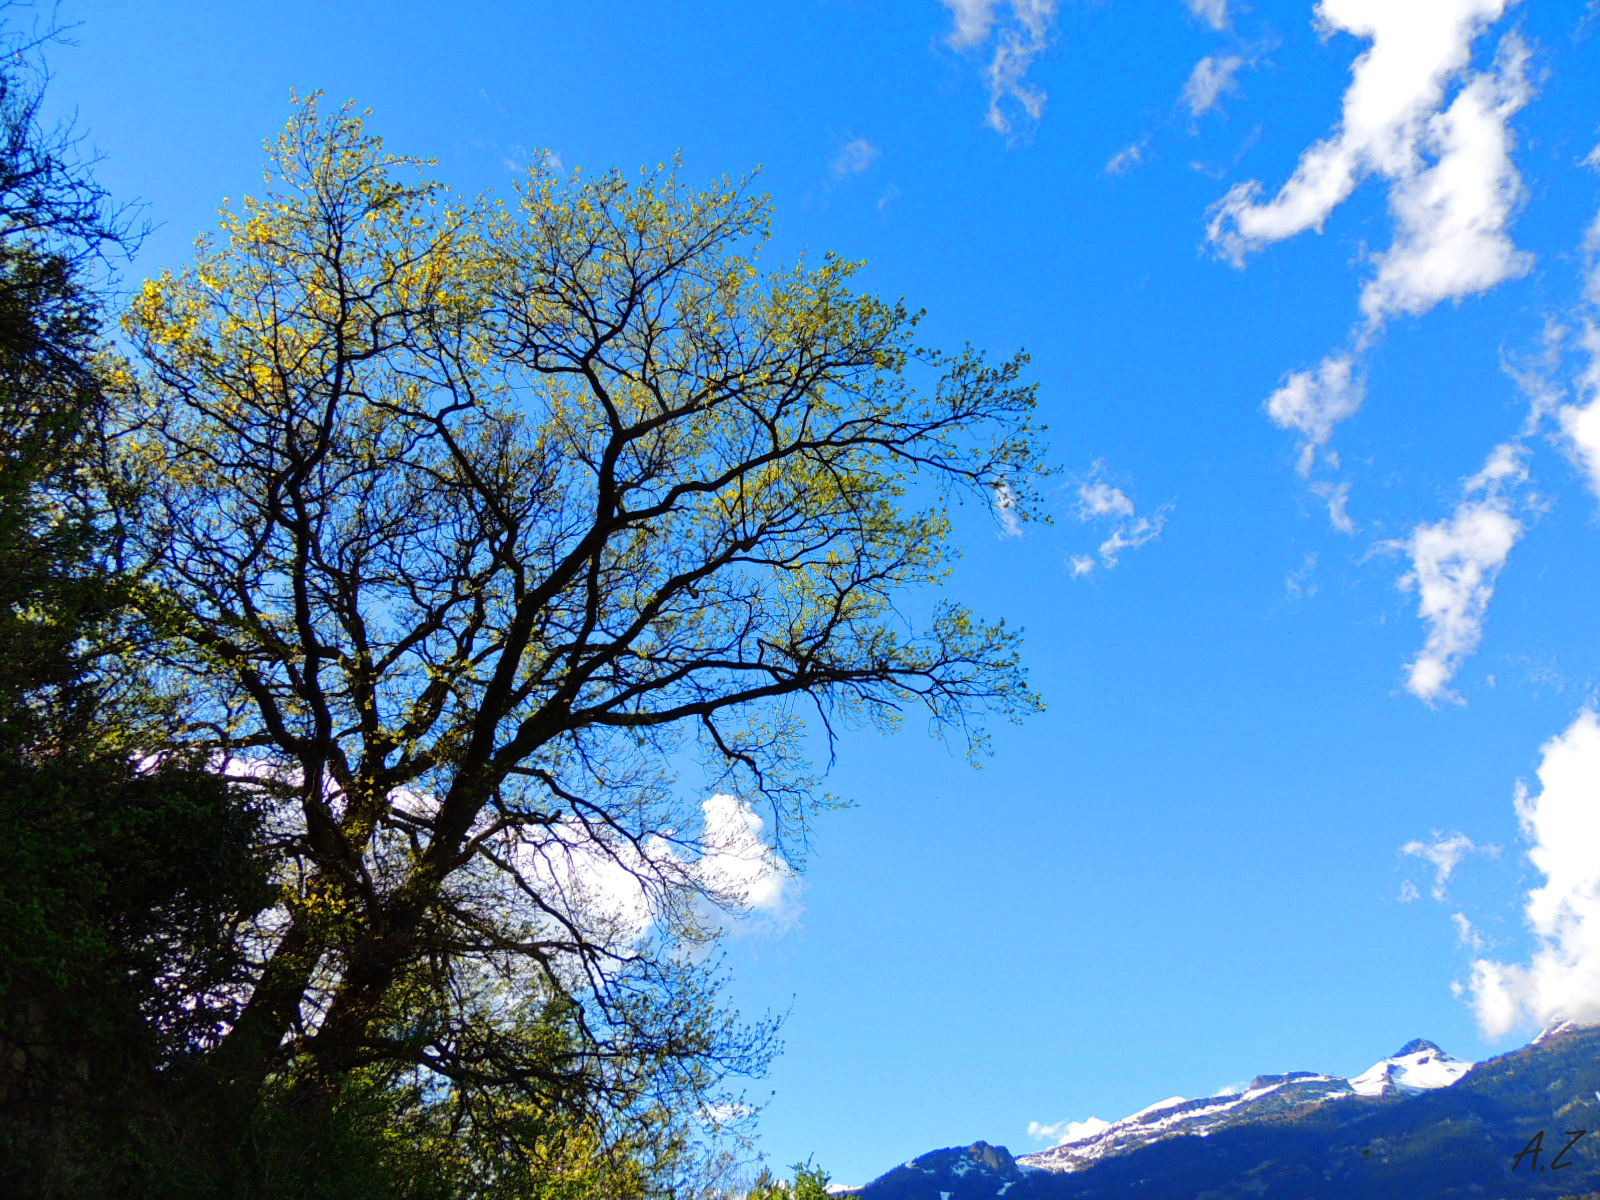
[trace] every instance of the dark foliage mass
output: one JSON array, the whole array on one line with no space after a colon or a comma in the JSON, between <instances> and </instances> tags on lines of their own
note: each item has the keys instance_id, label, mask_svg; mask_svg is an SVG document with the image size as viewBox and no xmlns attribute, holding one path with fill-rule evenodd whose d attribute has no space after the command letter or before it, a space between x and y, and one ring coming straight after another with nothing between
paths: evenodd
<instances>
[{"instance_id":1,"label":"dark foliage mass","mask_svg":"<svg viewBox=\"0 0 1600 1200\"><path fill-rule=\"evenodd\" d=\"M160 715L126 665L140 632L129 607L129 579L118 569L119 531L110 514L119 489L107 466L101 293L110 263L137 240L131 213L115 207L90 176L69 130L40 124L42 73L29 54L38 48L12 32L0 78L0 1189L12 1194L88 1196L133 1188L157 1146L184 1157L170 1102L185 1064L203 1052L232 1013L242 960L237 931L266 895L257 814L219 779L172 755L140 760L131 746L159 744Z\"/></svg>"}]
</instances>

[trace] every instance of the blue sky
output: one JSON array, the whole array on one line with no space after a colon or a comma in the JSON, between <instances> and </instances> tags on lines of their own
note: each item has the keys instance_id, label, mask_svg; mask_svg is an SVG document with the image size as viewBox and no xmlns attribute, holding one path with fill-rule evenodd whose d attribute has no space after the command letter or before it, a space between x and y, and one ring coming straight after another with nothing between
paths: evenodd
<instances>
[{"instance_id":1,"label":"blue sky","mask_svg":"<svg viewBox=\"0 0 1600 1200\"><path fill-rule=\"evenodd\" d=\"M682 157L692 182L755 169L776 203L779 252L865 258L864 286L926 309L930 342L1029 351L1061 476L1049 484L1051 524L1013 537L992 512L965 511L953 594L1027 629L1027 657L1048 712L995 735L995 756L976 772L914 721L894 736L850 735L828 783L860 804L820 820L799 899L729 939L730 997L749 1013L787 1009L786 1054L751 1096L767 1097L762 1146L779 1163L813 1154L839 1179L856 1183L925 1148L980 1139L1038 1150L1029 1125L1121 1116L1171 1094L1203 1095L1264 1070L1358 1071L1417 1035L1472 1059L1515 1045L1554 1017L1600 1020L1600 649L1594 615L1600 544L1600 8L1583 0L993 0L805 0L791 5L284 3L267 6L63 2L76 44L53 52L52 104L71 107L103 156L99 178L158 222L129 277L183 265L220 201L260 187L261 142L288 118L291 87L357 99L396 151L434 156L453 188L502 192L539 152L590 172Z\"/></svg>"}]
</instances>

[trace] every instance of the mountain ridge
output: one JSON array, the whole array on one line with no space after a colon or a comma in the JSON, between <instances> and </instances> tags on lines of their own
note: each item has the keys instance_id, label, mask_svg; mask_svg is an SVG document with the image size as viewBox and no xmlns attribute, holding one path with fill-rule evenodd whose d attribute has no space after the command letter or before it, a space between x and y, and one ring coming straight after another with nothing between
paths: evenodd
<instances>
[{"instance_id":1,"label":"mountain ridge","mask_svg":"<svg viewBox=\"0 0 1600 1200\"><path fill-rule=\"evenodd\" d=\"M1530 1044L1476 1064L1453 1058L1428 1039L1415 1039L1351 1080L1306 1070L1257 1076L1244 1091L1190 1100L1174 1097L1046 1150L1014 1157L1007 1148L983 1142L927 1152L844 1194L868 1200L1177 1200L1305 1200L1338 1196L1399 1200L1576 1196L1600 1187L1600 1026L1566 1026L1549 1029ZM1552 1170L1570 1129L1596 1127L1594 1135L1582 1134ZM1515 1157L1542 1132L1540 1154Z\"/></svg>"}]
</instances>

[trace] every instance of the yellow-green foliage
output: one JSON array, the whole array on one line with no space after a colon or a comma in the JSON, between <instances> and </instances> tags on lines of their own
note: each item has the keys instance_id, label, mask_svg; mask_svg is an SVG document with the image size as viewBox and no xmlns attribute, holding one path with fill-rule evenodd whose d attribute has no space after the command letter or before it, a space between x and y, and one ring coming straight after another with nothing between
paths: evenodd
<instances>
[{"instance_id":1,"label":"yellow-green foliage","mask_svg":"<svg viewBox=\"0 0 1600 1200\"><path fill-rule=\"evenodd\" d=\"M889 726L914 705L982 751L984 717L1034 711L1014 632L940 599L920 623L901 615L906 593L942 586L954 557L950 503L1007 494L1023 520L1044 470L1022 356L993 368L972 350L948 355L916 344L917 314L854 290L859 263L763 267L771 205L740 181L694 190L666 165L631 178L532 171L512 204L452 197L419 160L391 155L350 106L330 113L313 94L269 147L266 193L225 209L189 269L147 282L124 319L140 361L117 381L134 421L121 464L153 497L129 533L151 562L139 602L166 638L156 662L200 747L235 765L251 760L285 827L273 945L239 1025L220 1050L228 1080L261 1082L310 1056L325 1075L380 1063L456 1076L482 1097L518 1075L527 1044L497 994L574 1005L577 1035L558 1080L578 1079L613 1112L698 1112L722 1073L760 1067L771 1030L742 1031L714 1010L714 982L684 948L713 936L707 908L742 903L692 867L700 853L698 795L674 779L692 737L717 784L760 806L780 838L801 834L817 797L802 735L810 712L828 737L852 722ZM649 907L643 930L560 882L575 844L632 875ZM549 1095L529 1082L517 1104Z\"/></svg>"}]
</instances>

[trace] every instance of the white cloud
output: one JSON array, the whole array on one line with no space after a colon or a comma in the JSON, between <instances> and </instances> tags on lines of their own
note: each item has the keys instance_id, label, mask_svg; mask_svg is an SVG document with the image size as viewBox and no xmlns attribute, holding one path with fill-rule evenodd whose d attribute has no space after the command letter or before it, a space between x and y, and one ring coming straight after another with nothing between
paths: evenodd
<instances>
[{"instance_id":1,"label":"white cloud","mask_svg":"<svg viewBox=\"0 0 1600 1200\"><path fill-rule=\"evenodd\" d=\"M1526 966L1479 959L1473 963L1470 989L1476 1017L1486 1036L1499 1039L1521 1023L1547 1025L1563 1020L1600 1022L1600 724L1593 710L1584 710L1565 732L1545 744L1538 773L1540 792L1532 796L1524 785L1517 787L1516 806L1524 838L1531 844L1527 857L1545 881L1526 895L1525 916L1538 945Z\"/></svg>"},{"instance_id":2,"label":"white cloud","mask_svg":"<svg viewBox=\"0 0 1600 1200\"><path fill-rule=\"evenodd\" d=\"M1580 344L1588 356L1588 362L1576 382L1578 403L1561 405L1558 413L1561 429L1574 456L1587 473L1590 487L1600 497L1600 326L1591 320L1586 323L1580 338ZM1600 279L1600 269L1594 275Z\"/></svg>"},{"instance_id":3,"label":"white cloud","mask_svg":"<svg viewBox=\"0 0 1600 1200\"><path fill-rule=\"evenodd\" d=\"M953 17L953 27L945 40L953 49L983 53L988 60L984 72L989 91L988 125L999 133L1010 135L1014 131L1018 110L1031 123L1041 119L1048 96L1042 89L1028 81L1027 75L1035 60L1047 48L1058 9L1058 0L941 0Z\"/></svg>"},{"instance_id":4,"label":"white cloud","mask_svg":"<svg viewBox=\"0 0 1600 1200\"><path fill-rule=\"evenodd\" d=\"M1138 548L1158 538L1163 530L1171 505L1164 506L1151 515L1139 516L1133 501L1123 490L1108 483L1101 477L1105 469L1104 462L1095 462L1086 477L1077 483L1075 516L1080 522L1110 524L1110 531L1098 546L1099 564L1109 570L1117 566L1123 551ZM1097 564L1090 555L1078 554L1067 559L1073 578L1081 578L1091 573Z\"/></svg>"},{"instance_id":5,"label":"white cloud","mask_svg":"<svg viewBox=\"0 0 1600 1200\"><path fill-rule=\"evenodd\" d=\"M1517 385L1530 405L1518 440L1523 440L1537 432L1542 422L1556 412L1566 393L1565 383L1560 380L1562 355L1570 330L1552 317L1547 316L1537 353L1502 356L1502 369Z\"/></svg>"},{"instance_id":6,"label":"white cloud","mask_svg":"<svg viewBox=\"0 0 1600 1200\"><path fill-rule=\"evenodd\" d=\"M1588 358L1576 382L1577 403L1561 405L1558 413L1561 430L1568 440L1570 451L1586 472L1592 490L1600 498L1600 310L1600 282L1600 214L1598 212L1585 237L1586 272L1584 297L1591 310L1585 317L1579 343ZM1600 170L1600 145L1584 161Z\"/></svg>"},{"instance_id":7,"label":"white cloud","mask_svg":"<svg viewBox=\"0 0 1600 1200\"><path fill-rule=\"evenodd\" d=\"M1103 516L1132 517L1135 512L1134 504L1121 490L1099 481L1088 481L1079 486L1079 518L1085 520Z\"/></svg>"},{"instance_id":8,"label":"white cloud","mask_svg":"<svg viewBox=\"0 0 1600 1200\"><path fill-rule=\"evenodd\" d=\"M1215 30L1220 31L1227 27L1228 21L1228 0L1185 0L1186 5L1195 16L1207 22Z\"/></svg>"},{"instance_id":9,"label":"white cloud","mask_svg":"<svg viewBox=\"0 0 1600 1200\"><path fill-rule=\"evenodd\" d=\"M946 39L947 44L957 49L971 49L980 45L988 39L994 23L995 0L941 0L950 11L954 21L954 27Z\"/></svg>"},{"instance_id":10,"label":"white cloud","mask_svg":"<svg viewBox=\"0 0 1600 1200\"><path fill-rule=\"evenodd\" d=\"M1499 848L1479 847L1466 835L1459 832L1446 836L1435 830L1431 842L1413 841L1401 847L1401 853L1420 858L1432 864L1435 869L1435 881L1431 890L1434 900L1443 901L1447 896L1447 885L1455 869L1467 854L1480 851L1497 853ZM1402 895L1402 899L1416 899L1414 885L1411 896Z\"/></svg>"},{"instance_id":11,"label":"white cloud","mask_svg":"<svg viewBox=\"0 0 1600 1200\"><path fill-rule=\"evenodd\" d=\"M1443 300L1468 296L1528 272L1533 256L1517 250L1506 229L1524 191L1510 154L1514 141L1507 122L1531 97L1526 71L1528 52L1521 39L1511 34L1502 45L1494 71L1474 76L1445 111L1427 120L1422 147L1436 158L1430 166L1402 177L1392 189L1390 203L1397 230L1393 245L1376 259L1377 272L1362 292L1361 308L1370 323L1395 313L1423 314Z\"/></svg>"},{"instance_id":12,"label":"white cloud","mask_svg":"<svg viewBox=\"0 0 1600 1200\"><path fill-rule=\"evenodd\" d=\"M1051 1141L1059 1145L1092 1137L1111 1127L1111 1122L1093 1117L1083 1121L1065 1120L1049 1124L1030 1121L1028 1128L1028 1138L1037 1141Z\"/></svg>"},{"instance_id":13,"label":"white cloud","mask_svg":"<svg viewBox=\"0 0 1600 1200\"><path fill-rule=\"evenodd\" d=\"M877 209L881 212L886 209L889 205L900 198L902 193L898 186L891 182L877 200Z\"/></svg>"},{"instance_id":14,"label":"white cloud","mask_svg":"<svg viewBox=\"0 0 1600 1200\"><path fill-rule=\"evenodd\" d=\"M1464 491L1468 494L1495 490L1505 484L1516 484L1526 480L1525 449L1518 440L1497 445L1491 452L1480 471L1465 482Z\"/></svg>"},{"instance_id":15,"label":"white cloud","mask_svg":"<svg viewBox=\"0 0 1600 1200\"><path fill-rule=\"evenodd\" d=\"M1407 690L1429 704L1439 699L1461 700L1446 686L1466 657L1476 649L1498 574L1524 529L1512 512L1513 499L1508 490L1526 479L1523 447L1515 442L1502 444L1491 453L1482 471L1465 482L1462 500L1449 520L1418 526L1404 545L1413 567L1400 581L1402 589L1418 591L1418 612L1429 628L1423 649L1407 669Z\"/></svg>"},{"instance_id":16,"label":"white cloud","mask_svg":"<svg viewBox=\"0 0 1600 1200\"><path fill-rule=\"evenodd\" d=\"M1597 213L1586 234L1584 245L1587 263L1587 275L1585 287L1586 298L1593 305L1600 306L1600 212ZM1600 145L1585 159L1585 163L1600 172Z\"/></svg>"},{"instance_id":17,"label":"white cloud","mask_svg":"<svg viewBox=\"0 0 1600 1200\"><path fill-rule=\"evenodd\" d=\"M1143 158L1145 142L1141 141L1128 144L1113 154L1107 161L1103 169L1103 174L1115 177L1125 174L1139 164Z\"/></svg>"},{"instance_id":18,"label":"white cloud","mask_svg":"<svg viewBox=\"0 0 1600 1200\"><path fill-rule=\"evenodd\" d=\"M1326 502L1330 522L1337 531L1349 535L1354 534L1355 526L1347 511L1350 488L1349 482L1344 482L1336 485L1330 482L1320 481L1312 485L1312 492Z\"/></svg>"},{"instance_id":19,"label":"white cloud","mask_svg":"<svg viewBox=\"0 0 1600 1200\"><path fill-rule=\"evenodd\" d=\"M1318 563L1318 555L1314 552L1308 552L1304 557L1300 568L1289 573L1285 580L1286 593L1292 600L1315 595L1318 589L1315 583L1311 582Z\"/></svg>"},{"instance_id":20,"label":"white cloud","mask_svg":"<svg viewBox=\"0 0 1600 1200\"><path fill-rule=\"evenodd\" d=\"M1389 248L1377 255L1361 296L1362 318L1352 330L1350 348L1330 355L1314 370L1290 373L1266 405L1278 426L1301 431L1300 474L1307 476L1336 425L1355 413L1361 404L1360 360L1387 319L1399 313L1422 315L1444 300L1474 295L1529 271L1533 256L1516 249L1508 228L1525 190L1510 154L1515 144L1509 121L1530 99L1527 46L1514 31L1502 40L1491 70L1471 74L1472 45L1516 0L1319 0L1315 18L1324 32L1347 32L1372 43L1354 62L1339 126L1303 152L1291 178L1266 202L1259 181L1239 183L1211 208L1207 235L1214 249L1240 267L1251 252L1322 224L1367 175L1387 178L1394 235ZM1450 88L1463 76L1465 80L1446 106ZM1330 507L1330 516L1341 530L1340 510Z\"/></svg>"},{"instance_id":21,"label":"white cloud","mask_svg":"<svg viewBox=\"0 0 1600 1200\"><path fill-rule=\"evenodd\" d=\"M1202 115L1216 105L1222 95L1237 89L1236 74L1246 61L1241 56L1233 55L1224 57L1206 56L1196 64L1184 86L1182 98L1194 116Z\"/></svg>"},{"instance_id":22,"label":"white cloud","mask_svg":"<svg viewBox=\"0 0 1600 1200\"><path fill-rule=\"evenodd\" d=\"M1441 106L1448 83L1469 66L1473 41L1504 13L1508 0L1320 0L1315 10L1317 23L1326 32L1347 32L1373 43L1353 64L1351 83L1344 96L1341 122L1336 131L1304 152L1292 177L1271 200L1260 204L1261 185L1254 181L1238 184L1214 207L1208 236L1223 254L1238 264L1253 250L1313 228L1320 230L1328 215L1351 194L1361 177L1373 172L1396 179L1415 175L1423 165L1419 151L1431 115Z\"/></svg>"},{"instance_id":23,"label":"white cloud","mask_svg":"<svg viewBox=\"0 0 1600 1200\"><path fill-rule=\"evenodd\" d=\"M1297 470L1303 476L1309 475L1318 449L1328 442L1335 425L1353 415L1363 401L1364 382L1356 371L1355 361L1350 354L1329 356L1312 370L1289 373L1265 405L1268 416L1280 428L1297 430L1303 436Z\"/></svg>"},{"instance_id":24,"label":"white cloud","mask_svg":"<svg viewBox=\"0 0 1600 1200\"><path fill-rule=\"evenodd\" d=\"M1420 893L1411 880L1406 880L1402 883L1397 899L1402 903L1411 903L1420 899Z\"/></svg>"},{"instance_id":25,"label":"white cloud","mask_svg":"<svg viewBox=\"0 0 1600 1200\"><path fill-rule=\"evenodd\" d=\"M703 801L700 836L680 846L659 835L634 840L571 818L540 829L535 837L519 841L511 854L520 874L536 888L545 904L599 934L604 942L619 948L636 944L658 927L681 933L697 927L696 939L729 931L784 932L798 921L801 910L799 881L791 867L760 837L764 822L744 802L723 793Z\"/></svg>"},{"instance_id":26,"label":"white cloud","mask_svg":"<svg viewBox=\"0 0 1600 1200\"><path fill-rule=\"evenodd\" d=\"M1481 950L1484 945L1483 939L1463 912L1453 913L1451 919L1456 929L1458 944L1474 950Z\"/></svg>"},{"instance_id":27,"label":"white cloud","mask_svg":"<svg viewBox=\"0 0 1600 1200\"><path fill-rule=\"evenodd\" d=\"M483 839L480 850L459 875L457 901L486 905L529 930L549 930L552 924L571 926L556 939L564 943L572 932L590 944L626 955L657 934L665 934L672 953L694 960L722 934L782 934L798 924L803 910L801 881L792 867L763 838L764 821L742 800L720 793L702 802L698 834L677 838L671 830L625 832L607 822L587 821L575 811L555 821L498 828L502 814L485 812L472 832ZM305 837L305 809L296 794L303 785L303 771L267 758L217 757L209 769L262 793L270 834L288 843ZM366 867L378 878L393 868L392 856L407 862L415 849L398 826L424 831L440 812L436 795L399 787L388 794L389 811L367 850ZM249 939L258 948L271 945L288 928L288 908L280 903L257 917ZM580 978L585 968L574 958L558 952L544 965ZM323 778L324 794L336 818L344 813L346 799L331 779ZM283 882L293 883L296 871L291 865ZM146 770L158 760L145 757L139 767Z\"/></svg>"},{"instance_id":28,"label":"white cloud","mask_svg":"<svg viewBox=\"0 0 1600 1200\"><path fill-rule=\"evenodd\" d=\"M577 820L559 821L540 833L538 840L519 844L511 855L520 875L535 887L544 902L570 920L602 934L601 941L612 946L629 946L644 938L655 922L660 903L661 867L666 866L673 877L678 875L679 862L668 852L647 853L626 839L602 839Z\"/></svg>"},{"instance_id":29,"label":"white cloud","mask_svg":"<svg viewBox=\"0 0 1600 1200\"><path fill-rule=\"evenodd\" d=\"M1111 535L1100 544L1098 551L1102 562L1108 570L1116 566L1122 551L1141 547L1159 536L1163 530L1166 518L1165 509L1150 517L1138 517L1118 525Z\"/></svg>"},{"instance_id":30,"label":"white cloud","mask_svg":"<svg viewBox=\"0 0 1600 1200\"><path fill-rule=\"evenodd\" d=\"M832 161L831 168L835 178L840 179L868 170L880 155L880 150L865 138L857 137L849 140L843 145Z\"/></svg>"},{"instance_id":31,"label":"white cloud","mask_svg":"<svg viewBox=\"0 0 1600 1200\"><path fill-rule=\"evenodd\" d=\"M714 795L703 803L704 827L700 842L703 856L694 863L694 872L712 893L732 903L735 916L744 923L753 918L759 926L771 932L785 931L798 921L801 911L799 879L791 867L761 837L765 821L742 801L725 794Z\"/></svg>"}]
</instances>

